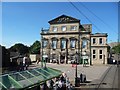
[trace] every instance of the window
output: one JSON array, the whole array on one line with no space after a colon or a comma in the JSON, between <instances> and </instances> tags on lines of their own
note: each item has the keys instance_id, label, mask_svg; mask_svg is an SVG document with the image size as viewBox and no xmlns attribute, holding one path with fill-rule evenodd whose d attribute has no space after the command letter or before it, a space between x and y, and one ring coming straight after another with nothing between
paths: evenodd
<instances>
[{"instance_id":1,"label":"window","mask_svg":"<svg viewBox=\"0 0 120 90\"><path fill-rule=\"evenodd\" d=\"M97 58L96 57L96 56L95 53L96 55L96 50L93 50L93 59Z\"/></svg>"},{"instance_id":2,"label":"window","mask_svg":"<svg viewBox=\"0 0 120 90\"><path fill-rule=\"evenodd\" d=\"M82 48L85 48L87 45L87 40L83 40L82 44Z\"/></svg>"},{"instance_id":3,"label":"window","mask_svg":"<svg viewBox=\"0 0 120 90\"><path fill-rule=\"evenodd\" d=\"M75 48L75 39L71 39L70 44L70 48Z\"/></svg>"},{"instance_id":4,"label":"window","mask_svg":"<svg viewBox=\"0 0 120 90\"><path fill-rule=\"evenodd\" d=\"M64 38L61 42L61 48L64 49L66 48L66 40Z\"/></svg>"},{"instance_id":5,"label":"window","mask_svg":"<svg viewBox=\"0 0 120 90\"><path fill-rule=\"evenodd\" d=\"M99 50L99 54L102 54L102 50Z\"/></svg>"},{"instance_id":6,"label":"window","mask_svg":"<svg viewBox=\"0 0 120 90\"><path fill-rule=\"evenodd\" d=\"M103 54L102 50L99 50L99 59L102 59L102 52Z\"/></svg>"},{"instance_id":7,"label":"window","mask_svg":"<svg viewBox=\"0 0 120 90\"><path fill-rule=\"evenodd\" d=\"M99 44L100 44L104 43L102 42L102 38L99 38Z\"/></svg>"},{"instance_id":8,"label":"window","mask_svg":"<svg viewBox=\"0 0 120 90\"><path fill-rule=\"evenodd\" d=\"M99 58L102 59L102 55L99 55Z\"/></svg>"},{"instance_id":9,"label":"window","mask_svg":"<svg viewBox=\"0 0 120 90\"><path fill-rule=\"evenodd\" d=\"M69 30L76 30L77 28L77 26L71 26L71 29Z\"/></svg>"},{"instance_id":10,"label":"window","mask_svg":"<svg viewBox=\"0 0 120 90\"><path fill-rule=\"evenodd\" d=\"M97 58L96 57L96 55L93 55L93 59Z\"/></svg>"},{"instance_id":11,"label":"window","mask_svg":"<svg viewBox=\"0 0 120 90\"><path fill-rule=\"evenodd\" d=\"M62 31L66 31L66 26L62 26L61 29Z\"/></svg>"},{"instance_id":12,"label":"window","mask_svg":"<svg viewBox=\"0 0 120 90\"><path fill-rule=\"evenodd\" d=\"M95 44L96 43L96 39L94 37L93 39L93 44Z\"/></svg>"},{"instance_id":13,"label":"window","mask_svg":"<svg viewBox=\"0 0 120 90\"><path fill-rule=\"evenodd\" d=\"M93 50L93 54L97 53L95 52L97 51Z\"/></svg>"},{"instance_id":14,"label":"window","mask_svg":"<svg viewBox=\"0 0 120 90\"><path fill-rule=\"evenodd\" d=\"M45 48L47 46L48 42L47 40L43 40L43 48Z\"/></svg>"},{"instance_id":15,"label":"window","mask_svg":"<svg viewBox=\"0 0 120 90\"><path fill-rule=\"evenodd\" d=\"M53 40L52 43L52 48L55 49L57 48L57 40Z\"/></svg>"},{"instance_id":16,"label":"window","mask_svg":"<svg viewBox=\"0 0 120 90\"><path fill-rule=\"evenodd\" d=\"M58 28L57 27L53 27L53 31L56 32Z\"/></svg>"}]
</instances>

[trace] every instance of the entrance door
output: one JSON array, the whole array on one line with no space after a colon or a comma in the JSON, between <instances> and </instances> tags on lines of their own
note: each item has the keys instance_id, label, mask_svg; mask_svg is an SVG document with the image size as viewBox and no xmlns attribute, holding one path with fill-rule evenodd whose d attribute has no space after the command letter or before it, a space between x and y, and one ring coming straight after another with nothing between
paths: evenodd
<instances>
[{"instance_id":1,"label":"entrance door","mask_svg":"<svg viewBox=\"0 0 120 90\"><path fill-rule=\"evenodd\" d=\"M65 59L65 56L63 55L61 55L60 59L60 63L64 63Z\"/></svg>"}]
</instances>

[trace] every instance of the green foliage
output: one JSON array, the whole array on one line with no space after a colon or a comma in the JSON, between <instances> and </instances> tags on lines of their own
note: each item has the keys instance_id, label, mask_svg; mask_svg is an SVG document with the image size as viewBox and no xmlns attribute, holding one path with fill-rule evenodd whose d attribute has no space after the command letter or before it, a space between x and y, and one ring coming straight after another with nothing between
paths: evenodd
<instances>
[{"instance_id":1,"label":"green foliage","mask_svg":"<svg viewBox=\"0 0 120 90\"><path fill-rule=\"evenodd\" d=\"M29 52L32 54L40 54L40 42L39 41L35 41L33 44L33 45L30 46Z\"/></svg>"},{"instance_id":2,"label":"green foliage","mask_svg":"<svg viewBox=\"0 0 120 90\"><path fill-rule=\"evenodd\" d=\"M20 43L19 43L17 44L16 44L10 47L9 50L11 52L18 52L22 55L27 54L25 53L29 53L29 47L24 45Z\"/></svg>"},{"instance_id":3,"label":"green foliage","mask_svg":"<svg viewBox=\"0 0 120 90\"><path fill-rule=\"evenodd\" d=\"M118 45L113 47L112 50L115 51L113 52L117 54L120 53L120 44L118 44Z\"/></svg>"}]
</instances>

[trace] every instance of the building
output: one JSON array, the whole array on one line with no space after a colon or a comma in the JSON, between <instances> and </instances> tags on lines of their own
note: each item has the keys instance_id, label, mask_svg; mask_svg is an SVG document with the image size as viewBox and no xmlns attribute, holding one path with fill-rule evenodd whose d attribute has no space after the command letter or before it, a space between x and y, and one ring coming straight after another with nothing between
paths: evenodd
<instances>
[{"instance_id":1,"label":"building","mask_svg":"<svg viewBox=\"0 0 120 90\"><path fill-rule=\"evenodd\" d=\"M29 55L31 62L37 62L38 59L39 61L40 55L38 54L31 54Z\"/></svg>"},{"instance_id":2,"label":"building","mask_svg":"<svg viewBox=\"0 0 120 90\"><path fill-rule=\"evenodd\" d=\"M49 21L50 27L49 29L42 29L41 35L42 43L41 53L44 59L45 59L49 62L67 63L71 63L77 61L77 63L82 64L84 64L85 63L90 65L96 63L100 64L105 63L106 65L107 61L107 34L105 33L100 33L92 34L92 24L83 24L83 26L80 22L80 20L72 17L70 16L62 15L54 19Z\"/></svg>"}]
</instances>

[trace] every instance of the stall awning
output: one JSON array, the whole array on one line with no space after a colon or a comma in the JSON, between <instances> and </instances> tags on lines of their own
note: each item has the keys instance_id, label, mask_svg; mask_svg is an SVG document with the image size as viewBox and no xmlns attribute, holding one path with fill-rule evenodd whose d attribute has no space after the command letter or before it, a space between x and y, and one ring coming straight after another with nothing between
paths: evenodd
<instances>
[{"instance_id":1,"label":"stall awning","mask_svg":"<svg viewBox=\"0 0 120 90\"><path fill-rule=\"evenodd\" d=\"M12 73L6 74L0 76L0 90L7 90L14 89L16 90L23 89L36 86L37 85L39 85L43 82L59 76L63 73L62 72L58 70L47 67L48 68L37 68L23 71L19 72Z\"/></svg>"}]
</instances>

